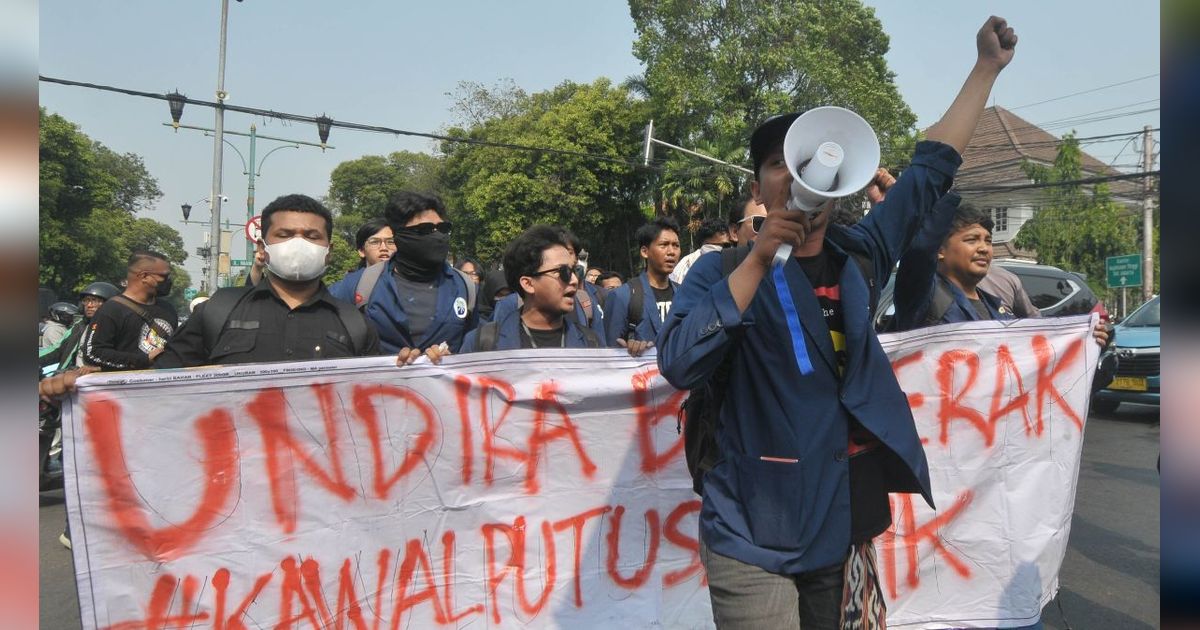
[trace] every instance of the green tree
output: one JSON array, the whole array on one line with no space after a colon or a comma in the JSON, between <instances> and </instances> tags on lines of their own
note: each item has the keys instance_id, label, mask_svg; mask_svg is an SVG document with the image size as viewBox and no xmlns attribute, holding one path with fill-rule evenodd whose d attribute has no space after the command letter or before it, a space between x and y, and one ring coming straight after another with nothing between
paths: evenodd
<instances>
[{"instance_id":1,"label":"green tree","mask_svg":"<svg viewBox=\"0 0 1200 630\"><path fill-rule=\"evenodd\" d=\"M527 96L512 91L498 98L486 96L487 105L502 114L466 128L454 127L447 134L469 140L516 144L589 154L598 157L531 151L461 142L444 142L446 199L455 223L455 251L495 263L506 245L523 230L536 223L559 224L570 229L584 239L594 265L628 271L634 266L632 234L652 211L646 195L648 183L643 171L630 162L637 154L648 113L645 103L603 77L588 85L566 82L552 89ZM481 97L477 91L468 91L468 97Z\"/></svg>"},{"instance_id":2,"label":"green tree","mask_svg":"<svg viewBox=\"0 0 1200 630\"><path fill-rule=\"evenodd\" d=\"M1063 139L1053 165L1025 162L1022 167L1027 176L1038 184L1058 184L1046 188L1045 200L1032 219L1023 224L1015 239L1019 248L1036 250L1040 262L1085 274L1089 285L1095 293L1106 294L1105 258L1138 251L1138 217L1123 205L1113 200L1106 184L1101 183L1091 187L1068 183L1083 178L1082 157L1078 142L1072 133Z\"/></svg>"},{"instance_id":3,"label":"green tree","mask_svg":"<svg viewBox=\"0 0 1200 630\"><path fill-rule=\"evenodd\" d=\"M856 0L801 0L781 3L756 0L628 0L637 36L633 46L634 55L646 65L645 76L628 79L626 85L639 88L651 101L657 136L691 147L705 141L744 147L750 130L771 115L831 104L846 107L862 115L876 129L885 148L885 165L900 161L887 150L903 146L916 118L901 97L885 59L890 43L873 9Z\"/></svg>"},{"instance_id":4,"label":"green tree","mask_svg":"<svg viewBox=\"0 0 1200 630\"><path fill-rule=\"evenodd\" d=\"M442 193L441 178L442 160L438 157L423 153L399 151L386 156L370 155L340 163L331 174L329 195L324 200L334 213L335 218L332 248L334 255L325 278L327 284L336 281L357 264L358 258L354 248L354 238L359 227L371 218L382 217L389 197L397 192L407 190Z\"/></svg>"},{"instance_id":5,"label":"green tree","mask_svg":"<svg viewBox=\"0 0 1200 630\"><path fill-rule=\"evenodd\" d=\"M190 278L181 266L187 257L181 237L175 229L152 219L135 216L140 211L149 208L162 194L140 157L130 153L120 154L91 139L65 118L41 109L40 114L39 282L68 296L94 280L118 282L124 278L127 256L137 248L162 252L174 266L175 289L170 298L177 306L182 305L182 293L190 284Z\"/></svg>"}]
</instances>

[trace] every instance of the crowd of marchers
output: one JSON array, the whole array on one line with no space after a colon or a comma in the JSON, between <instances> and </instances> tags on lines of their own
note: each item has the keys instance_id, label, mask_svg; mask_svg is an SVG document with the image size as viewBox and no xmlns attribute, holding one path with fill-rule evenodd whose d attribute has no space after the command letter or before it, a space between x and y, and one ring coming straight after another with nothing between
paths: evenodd
<instances>
[{"instance_id":1,"label":"crowd of marchers","mask_svg":"<svg viewBox=\"0 0 1200 630\"><path fill-rule=\"evenodd\" d=\"M928 464L910 411L871 322L880 287L895 273L895 330L949 323L1037 316L1019 284L992 265L991 219L952 192L953 179L995 79L1013 57L1017 37L1002 19L992 17L976 35L977 58L954 102L916 147L910 165L898 179L881 168L865 191L872 208L861 217L839 213L833 200L811 212L788 210L793 178L783 155L783 141L798 113L784 114L762 121L748 143L754 173L749 192L728 217L701 224L698 249L682 256L679 225L667 217L650 220L633 234L645 269L627 280L614 272L585 266L581 238L558 225L532 225L509 244L501 259L487 266L471 259L449 262L454 229L443 201L433 195L406 191L390 198L383 216L364 224L355 237L361 265L330 287L321 281L330 260L333 217L320 202L300 194L281 196L263 209L254 267L244 286L221 289L192 309L184 324L163 299L171 290L171 267L162 254L132 251L122 289L103 283L89 285L42 355L49 374L40 384L40 395L50 404L72 389L80 373L119 370L393 355L401 367L424 357L439 363L446 355L499 350L614 347L638 356L655 346L660 373L677 388L720 393L711 410L713 456L696 480L702 503L700 538L715 622L720 628L873 628L885 625L872 540L892 524L888 493L918 493L932 505ZM792 256L779 265L773 257L783 244L792 247ZM1101 326L1094 335L1101 347L1110 341Z\"/></svg>"}]
</instances>

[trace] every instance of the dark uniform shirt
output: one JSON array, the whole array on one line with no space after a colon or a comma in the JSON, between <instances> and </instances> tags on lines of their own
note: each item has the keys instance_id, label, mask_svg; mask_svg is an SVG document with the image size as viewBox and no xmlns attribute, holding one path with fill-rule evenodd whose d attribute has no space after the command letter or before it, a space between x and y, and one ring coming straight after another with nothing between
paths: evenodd
<instances>
[{"instance_id":1,"label":"dark uniform shirt","mask_svg":"<svg viewBox=\"0 0 1200 630\"><path fill-rule=\"evenodd\" d=\"M205 347L203 335L204 309L209 303L199 304L192 315L153 363L155 368L172 368L216 364L231 364L282 361L295 361L376 355L380 353L378 335L372 326L366 325L367 337L363 348L354 348L348 333L339 316L337 303L322 284L317 293L293 310L278 296L270 282L265 279L247 293L232 310L211 350Z\"/></svg>"}]
</instances>

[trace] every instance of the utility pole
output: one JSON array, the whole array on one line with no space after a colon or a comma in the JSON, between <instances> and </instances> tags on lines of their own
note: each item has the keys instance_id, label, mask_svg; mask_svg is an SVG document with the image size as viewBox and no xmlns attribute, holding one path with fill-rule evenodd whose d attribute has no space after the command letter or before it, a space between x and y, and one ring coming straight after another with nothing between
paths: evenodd
<instances>
[{"instance_id":1,"label":"utility pole","mask_svg":"<svg viewBox=\"0 0 1200 630\"><path fill-rule=\"evenodd\" d=\"M1143 275L1142 293L1143 301L1148 301L1152 296L1154 291L1153 211L1152 186L1150 176L1145 176L1143 184ZM1148 173L1153 170L1153 144L1152 129L1151 125L1145 125L1143 135L1143 157L1142 162L1143 172Z\"/></svg>"},{"instance_id":2,"label":"utility pole","mask_svg":"<svg viewBox=\"0 0 1200 630\"><path fill-rule=\"evenodd\" d=\"M211 230L211 245L214 249L212 258L218 263L210 266L207 280L209 292L214 292L219 288L219 261L221 240L221 224L222 166L224 137L223 120L224 111L223 104L227 96L224 86L227 30L227 23L229 0L222 0L217 89L216 93L217 103L215 108L213 167L212 188L210 197L212 205Z\"/></svg>"}]
</instances>

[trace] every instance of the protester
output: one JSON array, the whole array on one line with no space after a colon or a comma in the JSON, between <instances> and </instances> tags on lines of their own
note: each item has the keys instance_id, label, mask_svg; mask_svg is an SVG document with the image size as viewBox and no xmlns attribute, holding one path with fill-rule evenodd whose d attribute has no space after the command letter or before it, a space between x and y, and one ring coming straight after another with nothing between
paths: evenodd
<instances>
[{"instance_id":1,"label":"protester","mask_svg":"<svg viewBox=\"0 0 1200 630\"><path fill-rule=\"evenodd\" d=\"M522 300L520 311L511 310L501 319L484 324L467 334L461 352L538 348L574 348L603 347L599 335L570 316L574 314L576 297L582 290L574 268L570 242L563 231L547 225L537 225L527 230L511 243L504 254L503 266L508 285L516 290Z\"/></svg>"},{"instance_id":2,"label":"protester","mask_svg":"<svg viewBox=\"0 0 1200 630\"><path fill-rule=\"evenodd\" d=\"M736 236L735 242L742 245L752 243L767 216L767 210L765 206L757 201L751 196L739 205L740 210L737 214L736 224L733 222L731 213L731 224L730 228Z\"/></svg>"},{"instance_id":3,"label":"protester","mask_svg":"<svg viewBox=\"0 0 1200 630\"><path fill-rule=\"evenodd\" d=\"M129 257L127 265L126 287L123 293L108 300L97 310L81 341L83 363L106 370L144 369L150 367L151 362L162 350L178 324L177 312L165 299L172 289L171 265L162 254L150 251L136 251Z\"/></svg>"},{"instance_id":4,"label":"protester","mask_svg":"<svg viewBox=\"0 0 1200 630\"><path fill-rule=\"evenodd\" d=\"M503 270L497 269L486 272L477 301L477 309L480 324L492 321L497 301L512 293L509 287Z\"/></svg>"},{"instance_id":5,"label":"protester","mask_svg":"<svg viewBox=\"0 0 1200 630\"><path fill-rule=\"evenodd\" d=\"M219 289L210 299L195 306L192 315L153 363L155 368L191 367L200 365L323 359L379 355L379 336L355 307L335 299L320 281L330 259L331 212L319 202L305 195L293 194L277 198L262 210L262 237L256 245L266 262L265 281L252 285Z\"/></svg>"},{"instance_id":6,"label":"protester","mask_svg":"<svg viewBox=\"0 0 1200 630\"><path fill-rule=\"evenodd\" d=\"M328 290L335 297L360 307L378 333L382 349L389 354L404 351L404 356L415 358L428 349L445 343L448 350L457 351L466 333L476 326L475 299L476 285L470 277L453 268L446 262L452 228L444 204L437 196L403 191L389 200L384 214L392 230L397 249L392 257L375 265L351 272Z\"/></svg>"},{"instance_id":7,"label":"protester","mask_svg":"<svg viewBox=\"0 0 1200 630\"><path fill-rule=\"evenodd\" d=\"M796 114L772 117L757 128L749 141L755 176L751 191L768 212L743 260L724 278L723 255L702 257L691 269L659 337L658 362L663 376L677 388L701 388L718 369L725 379L709 386L726 398L716 410L716 463L702 476L701 557L707 570L714 620L720 628L878 628L886 623L871 540L891 524L888 492L919 492L931 504L928 467L908 404L872 327L869 311L878 279L885 278L937 199L947 191L996 77L1012 58L1017 37L1003 20L992 17L977 34L978 58L953 104L917 147L911 163L883 201L855 226L830 225L831 200L813 215L786 210L792 179L782 156L782 141ZM784 242L793 246L793 257L782 267L773 266L774 253Z\"/></svg>"},{"instance_id":8,"label":"protester","mask_svg":"<svg viewBox=\"0 0 1200 630\"><path fill-rule=\"evenodd\" d=\"M678 284L682 283L689 269L700 256L706 253L718 251L731 245L736 245L736 241L731 240L727 226L721 219L707 219L702 222L696 234L696 238L702 242L701 247L681 259L669 276L672 282Z\"/></svg>"},{"instance_id":9,"label":"protester","mask_svg":"<svg viewBox=\"0 0 1200 630\"><path fill-rule=\"evenodd\" d=\"M585 276L586 283L587 282L597 286L599 278L604 272L603 269L596 267L589 267Z\"/></svg>"},{"instance_id":10,"label":"protester","mask_svg":"<svg viewBox=\"0 0 1200 630\"><path fill-rule=\"evenodd\" d=\"M599 288L584 282L576 295L574 314L576 322L587 326L603 339L604 333L604 314L600 305ZM582 242L570 231L557 225L553 228L559 230L571 256L571 265L578 278L584 276L579 270L579 261L577 253L582 250ZM521 310L521 297L517 294L513 293L497 301L493 317L494 322L502 320L510 313Z\"/></svg>"},{"instance_id":11,"label":"protester","mask_svg":"<svg viewBox=\"0 0 1200 630\"><path fill-rule=\"evenodd\" d=\"M602 289L607 292L617 289L624 284L624 278L619 272L613 271L606 271L601 274L598 279L598 286Z\"/></svg>"},{"instance_id":12,"label":"protester","mask_svg":"<svg viewBox=\"0 0 1200 630\"><path fill-rule=\"evenodd\" d=\"M356 232L356 247L359 258L359 268L370 266L382 261L390 259L396 250L396 245L393 235L392 229L383 218L373 218L362 225Z\"/></svg>"},{"instance_id":13,"label":"protester","mask_svg":"<svg viewBox=\"0 0 1200 630\"><path fill-rule=\"evenodd\" d=\"M471 258L463 258L454 266L460 271L473 279L478 286L481 282L481 274L482 266L475 260Z\"/></svg>"},{"instance_id":14,"label":"protester","mask_svg":"<svg viewBox=\"0 0 1200 630\"><path fill-rule=\"evenodd\" d=\"M666 217L660 217L640 227L635 234L641 256L645 261L645 272L609 293L605 306L606 341L610 347L627 347L632 355L637 356L653 345L665 318L670 309L678 285L670 280L669 275L674 268L680 255L679 226L674 220Z\"/></svg>"}]
</instances>

